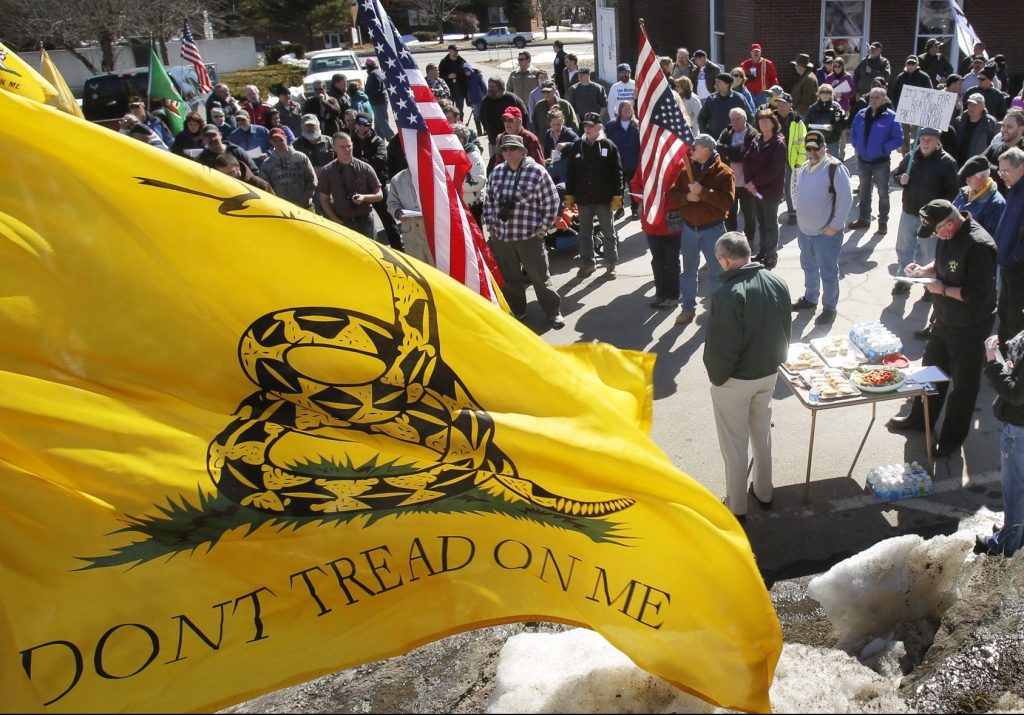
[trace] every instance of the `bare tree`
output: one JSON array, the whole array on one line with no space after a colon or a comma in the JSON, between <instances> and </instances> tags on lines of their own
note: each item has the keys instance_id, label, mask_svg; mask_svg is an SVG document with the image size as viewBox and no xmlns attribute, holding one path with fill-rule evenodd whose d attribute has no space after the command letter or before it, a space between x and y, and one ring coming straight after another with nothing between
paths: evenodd
<instances>
[{"instance_id":1,"label":"bare tree","mask_svg":"<svg viewBox=\"0 0 1024 715\"><path fill-rule=\"evenodd\" d=\"M562 14L568 4L568 0L534 0L540 12L540 16L541 22L544 28L544 35L545 41L548 37L548 27L549 21L553 21L556 25L560 22Z\"/></svg>"},{"instance_id":2,"label":"bare tree","mask_svg":"<svg viewBox=\"0 0 1024 715\"><path fill-rule=\"evenodd\" d=\"M444 23L448 21L462 8L470 4L465 0L404 0L403 6L412 9L425 13L430 20L438 27L438 42L443 44Z\"/></svg>"},{"instance_id":3,"label":"bare tree","mask_svg":"<svg viewBox=\"0 0 1024 715\"><path fill-rule=\"evenodd\" d=\"M197 27L196 19L202 16L203 4L198 0L160 0L160 2L142 2L135 9L136 30L133 34L151 37L158 47L161 59L165 65L170 65L166 42L173 37L179 37L183 29L184 18L190 18L193 29ZM200 21L198 27L203 27Z\"/></svg>"}]
</instances>

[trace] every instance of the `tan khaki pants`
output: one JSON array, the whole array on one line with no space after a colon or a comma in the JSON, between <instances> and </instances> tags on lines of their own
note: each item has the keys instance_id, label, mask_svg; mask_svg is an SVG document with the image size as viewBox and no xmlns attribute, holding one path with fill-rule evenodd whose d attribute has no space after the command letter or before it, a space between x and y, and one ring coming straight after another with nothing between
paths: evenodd
<instances>
[{"instance_id":1,"label":"tan khaki pants","mask_svg":"<svg viewBox=\"0 0 1024 715\"><path fill-rule=\"evenodd\" d=\"M733 514L739 515L747 513L747 485L748 443L752 449L754 462L752 475L755 494L764 502L772 498L771 401L777 379L777 372L767 377L754 380L743 380L731 378L721 386L711 386L710 390L719 440L725 468L726 484L726 504Z\"/></svg>"}]
</instances>

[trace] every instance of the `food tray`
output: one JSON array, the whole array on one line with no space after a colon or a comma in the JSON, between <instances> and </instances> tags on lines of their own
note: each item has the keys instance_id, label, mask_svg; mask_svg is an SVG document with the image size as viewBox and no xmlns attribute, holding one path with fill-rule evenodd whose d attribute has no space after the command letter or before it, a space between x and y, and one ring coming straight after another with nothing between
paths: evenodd
<instances>
[{"instance_id":1,"label":"food tray","mask_svg":"<svg viewBox=\"0 0 1024 715\"><path fill-rule=\"evenodd\" d=\"M790 345L787 359L782 365L782 369L791 376L798 377L802 371L818 369L826 366L820 356L806 343L798 342Z\"/></svg>"},{"instance_id":2,"label":"food tray","mask_svg":"<svg viewBox=\"0 0 1024 715\"><path fill-rule=\"evenodd\" d=\"M817 383L820 387L819 399L823 402L853 398L861 395L861 391L845 375L841 369L829 367L825 367L815 370L806 370L801 372L800 376L810 391Z\"/></svg>"},{"instance_id":3,"label":"food tray","mask_svg":"<svg viewBox=\"0 0 1024 715\"><path fill-rule=\"evenodd\" d=\"M810 344L821 356L827 366L838 368L852 368L867 362L867 358L861 350L853 344L851 340L845 335L838 335L812 339Z\"/></svg>"},{"instance_id":4,"label":"food tray","mask_svg":"<svg viewBox=\"0 0 1024 715\"><path fill-rule=\"evenodd\" d=\"M859 388L862 392L869 393L889 393L897 390L905 384L908 375L901 369L880 365L864 365L854 370L851 374L850 382ZM897 381L891 384L882 386L867 385L856 381L854 377L854 373L871 371L872 370L884 370L893 372L898 379Z\"/></svg>"}]
</instances>

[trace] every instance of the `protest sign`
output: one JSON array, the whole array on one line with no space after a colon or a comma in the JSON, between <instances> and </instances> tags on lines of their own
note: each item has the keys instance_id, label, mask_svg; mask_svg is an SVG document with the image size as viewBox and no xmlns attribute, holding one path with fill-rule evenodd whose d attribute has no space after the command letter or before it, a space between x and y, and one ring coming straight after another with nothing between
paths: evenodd
<instances>
[{"instance_id":1,"label":"protest sign","mask_svg":"<svg viewBox=\"0 0 1024 715\"><path fill-rule=\"evenodd\" d=\"M896 112L897 120L902 123L922 127L930 127L943 132L948 128L957 97L957 93L904 85L899 98Z\"/></svg>"}]
</instances>

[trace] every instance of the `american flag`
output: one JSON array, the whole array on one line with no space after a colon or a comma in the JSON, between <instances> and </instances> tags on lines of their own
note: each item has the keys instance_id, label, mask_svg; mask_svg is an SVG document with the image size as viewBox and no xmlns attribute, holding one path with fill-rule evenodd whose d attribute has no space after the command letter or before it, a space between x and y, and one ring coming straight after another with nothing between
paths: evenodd
<instances>
[{"instance_id":1,"label":"american flag","mask_svg":"<svg viewBox=\"0 0 1024 715\"><path fill-rule=\"evenodd\" d=\"M684 166L694 139L666 77L659 65L659 57L654 53L645 30L641 27L640 48L637 76L637 102L641 141L640 171L643 177L643 208L645 220L652 225L664 222L664 205L665 193L675 182Z\"/></svg>"},{"instance_id":2,"label":"american flag","mask_svg":"<svg viewBox=\"0 0 1024 715\"><path fill-rule=\"evenodd\" d=\"M200 87L203 92L211 91L213 87L206 68L189 26L188 20L185 18L181 47L181 57L194 65L198 78Z\"/></svg>"},{"instance_id":3,"label":"american flag","mask_svg":"<svg viewBox=\"0 0 1024 715\"><path fill-rule=\"evenodd\" d=\"M490 265L494 265L479 228L468 212L462 197L462 185L470 167L470 161L395 27L378 0L359 0L360 21L370 34L380 66L386 76L386 90L395 115L410 173L415 177L429 244L436 267L492 302L500 304L492 283Z\"/></svg>"}]
</instances>

